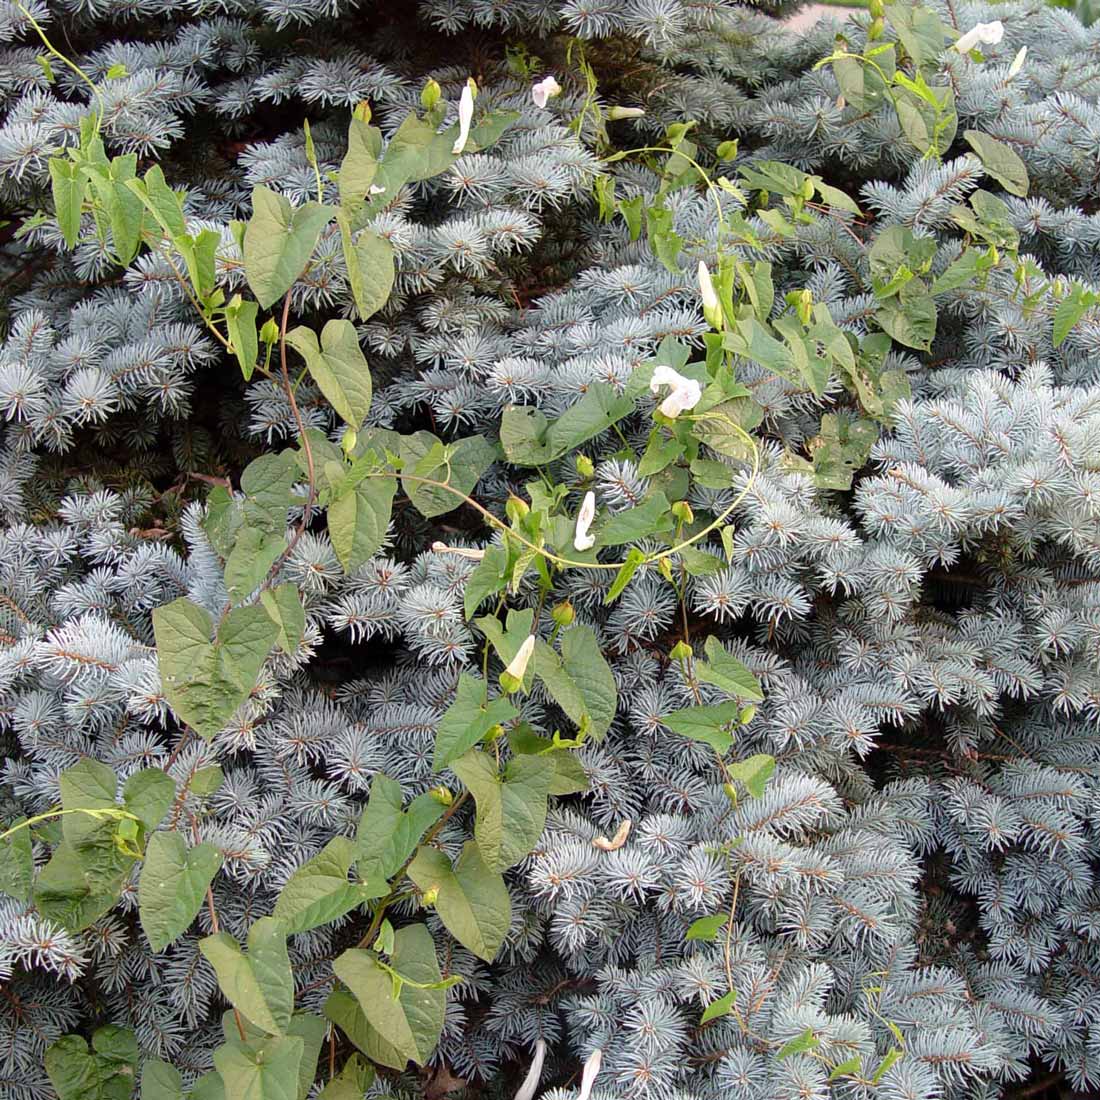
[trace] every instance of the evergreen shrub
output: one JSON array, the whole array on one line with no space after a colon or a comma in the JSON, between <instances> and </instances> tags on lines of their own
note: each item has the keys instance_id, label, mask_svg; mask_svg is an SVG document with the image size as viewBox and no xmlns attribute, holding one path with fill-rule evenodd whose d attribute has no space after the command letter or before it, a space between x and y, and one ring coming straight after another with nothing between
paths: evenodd
<instances>
[{"instance_id":1,"label":"evergreen shrub","mask_svg":"<svg viewBox=\"0 0 1100 1100\"><path fill-rule=\"evenodd\" d=\"M0 500L0 1094L13 1100L518 1097L522 1100L994 1100L1050 1079L1085 1092L1100 1090L1100 168L1100 32L1041 2L890 4L793 36L776 19L786 8L721 0L435 0L355 5L338 0L0 0Z\"/></svg>"}]
</instances>

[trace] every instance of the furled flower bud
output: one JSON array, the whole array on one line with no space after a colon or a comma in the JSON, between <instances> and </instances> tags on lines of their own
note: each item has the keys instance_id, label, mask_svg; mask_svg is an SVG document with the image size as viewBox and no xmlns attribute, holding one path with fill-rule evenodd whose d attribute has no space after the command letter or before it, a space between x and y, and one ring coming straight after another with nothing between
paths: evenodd
<instances>
[{"instance_id":1,"label":"furled flower bud","mask_svg":"<svg viewBox=\"0 0 1100 1100\"><path fill-rule=\"evenodd\" d=\"M602 1049L596 1048L586 1061L583 1070L580 1091L576 1100L590 1100L593 1085L600 1070L602 1059Z\"/></svg>"},{"instance_id":2,"label":"furled flower bud","mask_svg":"<svg viewBox=\"0 0 1100 1100\"><path fill-rule=\"evenodd\" d=\"M1008 70L1007 78L1010 80L1017 76L1022 69L1028 52L1028 48L1025 44L1016 54Z\"/></svg>"},{"instance_id":3,"label":"furled flower bud","mask_svg":"<svg viewBox=\"0 0 1100 1100\"><path fill-rule=\"evenodd\" d=\"M655 368L650 383L650 391L656 395L661 386L671 386L671 392L659 406L659 413L674 420L681 412L693 408L701 399L702 389L698 381L686 378L669 366L660 365Z\"/></svg>"},{"instance_id":4,"label":"furled flower bud","mask_svg":"<svg viewBox=\"0 0 1100 1100\"><path fill-rule=\"evenodd\" d=\"M673 516L679 521L685 524L691 524L694 520L694 513L688 501L683 500L672 503L670 510Z\"/></svg>"},{"instance_id":5,"label":"furled flower bud","mask_svg":"<svg viewBox=\"0 0 1100 1100\"><path fill-rule=\"evenodd\" d=\"M689 659L693 656L693 649L691 645L683 640L679 640L670 652L670 659L678 661Z\"/></svg>"},{"instance_id":6,"label":"furled flower bud","mask_svg":"<svg viewBox=\"0 0 1100 1100\"><path fill-rule=\"evenodd\" d=\"M534 649L536 640L534 635L529 635L524 641L515 655L501 675L500 682L506 694L512 694L520 689L530 659Z\"/></svg>"},{"instance_id":7,"label":"furled flower bud","mask_svg":"<svg viewBox=\"0 0 1100 1100\"><path fill-rule=\"evenodd\" d=\"M588 456L579 453L575 458L575 466L579 476L587 480L594 475L594 464Z\"/></svg>"},{"instance_id":8,"label":"furled flower bud","mask_svg":"<svg viewBox=\"0 0 1100 1100\"><path fill-rule=\"evenodd\" d=\"M277 342L279 335L279 326L272 318L268 318L261 327L259 333L260 338L266 345L272 345Z\"/></svg>"},{"instance_id":9,"label":"furled flower bud","mask_svg":"<svg viewBox=\"0 0 1100 1100\"><path fill-rule=\"evenodd\" d=\"M582 552L591 549L595 544L595 538L588 533L595 517L596 503L594 492L588 491L585 495L580 509L577 515L574 539L574 548Z\"/></svg>"},{"instance_id":10,"label":"furled flower bud","mask_svg":"<svg viewBox=\"0 0 1100 1100\"><path fill-rule=\"evenodd\" d=\"M430 797L439 804L445 806L449 806L453 804L454 798L452 792L445 786L438 786L431 789L429 792Z\"/></svg>"},{"instance_id":11,"label":"furled flower bud","mask_svg":"<svg viewBox=\"0 0 1100 1100\"><path fill-rule=\"evenodd\" d=\"M989 23L978 23L970 30L961 36L954 44L954 48L961 54L967 54L981 44L993 45L999 43L1004 37L1004 28L1001 21L994 21Z\"/></svg>"},{"instance_id":12,"label":"furled flower bud","mask_svg":"<svg viewBox=\"0 0 1100 1100\"><path fill-rule=\"evenodd\" d=\"M722 311L719 299L714 286L710 272L705 262L700 260L698 266L698 279L704 314L707 321L714 329L719 330L723 327L722 322Z\"/></svg>"},{"instance_id":13,"label":"furled flower bud","mask_svg":"<svg viewBox=\"0 0 1100 1100\"><path fill-rule=\"evenodd\" d=\"M545 108L549 99L561 95L562 89L552 74L548 76L533 85L532 90L532 99L538 108Z\"/></svg>"},{"instance_id":14,"label":"furled flower bud","mask_svg":"<svg viewBox=\"0 0 1100 1100\"><path fill-rule=\"evenodd\" d=\"M618 120L639 118L644 116L645 112L643 108L617 106L613 106L607 112L606 117L613 121Z\"/></svg>"},{"instance_id":15,"label":"furled flower bud","mask_svg":"<svg viewBox=\"0 0 1100 1100\"><path fill-rule=\"evenodd\" d=\"M514 1100L533 1100L539 1086L546 1050L546 1041L540 1038L536 1043L533 1061L523 1082L515 1095Z\"/></svg>"},{"instance_id":16,"label":"furled flower bud","mask_svg":"<svg viewBox=\"0 0 1100 1100\"><path fill-rule=\"evenodd\" d=\"M461 94L459 105L459 134L453 146L452 151L454 155L460 155L464 150L468 140L474 112L474 98L476 91L476 84L472 78L468 78Z\"/></svg>"},{"instance_id":17,"label":"furled flower bud","mask_svg":"<svg viewBox=\"0 0 1100 1100\"><path fill-rule=\"evenodd\" d=\"M742 726L746 726L751 723L756 713L756 707L753 705L748 705L741 710L739 714L739 722Z\"/></svg>"},{"instance_id":18,"label":"furled flower bud","mask_svg":"<svg viewBox=\"0 0 1100 1100\"><path fill-rule=\"evenodd\" d=\"M439 84L433 79L429 79L422 90L420 99L423 107L427 110L431 110L441 98L442 94L442 90Z\"/></svg>"}]
</instances>

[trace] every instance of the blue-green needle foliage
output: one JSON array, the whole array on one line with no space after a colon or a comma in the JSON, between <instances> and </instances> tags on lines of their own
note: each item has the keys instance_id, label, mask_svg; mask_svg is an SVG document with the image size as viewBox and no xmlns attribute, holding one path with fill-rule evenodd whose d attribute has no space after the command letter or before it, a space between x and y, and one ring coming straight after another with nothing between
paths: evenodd
<instances>
[{"instance_id":1,"label":"blue-green needle foliage","mask_svg":"<svg viewBox=\"0 0 1100 1100\"><path fill-rule=\"evenodd\" d=\"M0 1022L0 1094L13 1100L159 1097L348 1097L511 1096L545 1042L535 1097L576 1100L584 1061L600 1051L593 1100L990 1100L1052 1070L1086 1095L1100 1086L1100 31L1036 2L893 5L797 36L782 31L771 6L685 0L441 0L353 5L342 0L229 0L219 3L0 0ZM458 129L470 73L478 86L469 140ZM997 21L972 51L953 48L960 33ZM562 90L539 107L531 86L552 74ZM718 289L700 294L700 261Z\"/></svg>"}]
</instances>

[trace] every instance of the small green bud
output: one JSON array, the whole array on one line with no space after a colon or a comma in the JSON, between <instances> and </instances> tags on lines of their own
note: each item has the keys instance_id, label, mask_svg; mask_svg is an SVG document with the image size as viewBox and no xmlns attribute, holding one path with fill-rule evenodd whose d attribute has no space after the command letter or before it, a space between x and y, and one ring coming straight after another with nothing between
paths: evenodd
<instances>
[{"instance_id":1,"label":"small green bud","mask_svg":"<svg viewBox=\"0 0 1100 1100\"><path fill-rule=\"evenodd\" d=\"M350 455L355 449L357 442L357 433L354 429L348 428L344 432L341 441L341 446L344 453Z\"/></svg>"},{"instance_id":2,"label":"small green bud","mask_svg":"<svg viewBox=\"0 0 1100 1100\"><path fill-rule=\"evenodd\" d=\"M738 801L738 794L734 783L726 782L723 787L724 792L732 803L736 805Z\"/></svg>"},{"instance_id":3,"label":"small green bud","mask_svg":"<svg viewBox=\"0 0 1100 1100\"><path fill-rule=\"evenodd\" d=\"M439 891L438 887L433 886L426 891L422 896L422 901L425 906L428 907L434 906L439 896Z\"/></svg>"},{"instance_id":4,"label":"small green bud","mask_svg":"<svg viewBox=\"0 0 1100 1100\"><path fill-rule=\"evenodd\" d=\"M555 605L551 611L551 617L553 622L559 626L569 626L575 621L575 610L570 601L566 600Z\"/></svg>"},{"instance_id":5,"label":"small green bud","mask_svg":"<svg viewBox=\"0 0 1100 1100\"><path fill-rule=\"evenodd\" d=\"M657 562L659 574L671 583L674 582L671 564L667 557L661 557Z\"/></svg>"},{"instance_id":6,"label":"small green bud","mask_svg":"<svg viewBox=\"0 0 1100 1100\"><path fill-rule=\"evenodd\" d=\"M449 806L453 803L454 799L452 792L445 786L441 785L431 789L429 792L430 797L439 804L445 806Z\"/></svg>"},{"instance_id":7,"label":"small green bud","mask_svg":"<svg viewBox=\"0 0 1100 1100\"><path fill-rule=\"evenodd\" d=\"M508 518L513 524L517 524L530 512L530 506L520 498L514 495L510 495L507 501L505 510Z\"/></svg>"},{"instance_id":8,"label":"small green bud","mask_svg":"<svg viewBox=\"0 0 1100 1100\"><path fill-rule=\"evenodd\" d=\"M370 123L372 116L371 109L366 99L358 103L352 112L354 117L365 123Z\"/></svg>"},{"instance_id":9,"label":"small green bud","mask_svg":"<svg viewBox=\"0 0 1100 1100\"><path fill-rule=\"evenodd\" d=\"M678 661L683 661L692 658L693 654L693 649L691 645L683 640L679 640L670 652L670 659Z\"/></svg>"},{"instance_id":10,"label":"small green bud","mask_svg":"<svg viewBox=\"0 0 1100 1100\"><path fill-rule=\"evenodd\" d=\"M756 713L756 709L755 705L748 705L739 712L739 721L742 726L746 726L751 723L754 718Z\"/></svg>"},{"instance_id":11,"label":"small green bud","mask_svg":"<svg viewBox=\"0 0 1100 1100\"><path fill-rule=\"evenodd\" d=\"M679 521L685 524L691 524L694 520L694 514L689 502L682 500L673 503L671 506L672 515Z\"/></svg>"},{"instance_id":12,"label":"small green bud","mask_svg":"<svg viewBox=\"0 0 1100 1100\"><path fill-rule=\"evenodd\" d=\"M422 90L420 98L421 105L427 110L431 110L440 99L442 94L441 86L433 79L429 79Z\"/></svg>"},{"instance_id":13,"label":"small green bud","mask_svg":"<svg viewBox=\"0 0 1100 1100\"><path fill-rule=\"evenodd\" d=\"M277 342L279 335L279 327L273 318L268 318L261 327L259 334L262 341L268 345L272 345Z\"/></svg>"},{"instance_id":14,"label":"small green bud","mask_svg":"<svg viewBox=\"0 0 1100 1100\"><path fill-rule=\"evenodd\" d=\"M721 142L716 149L718 158L724 161L732 161L737 157L739 148L739 139L734 139Z\"/></svg>"},{"instance_id":15,"label":"small green bud","mask_svg":"<svg viewBox=\"0 0 1100 1100\"><path fill-rule=\"evenodd\" d=\"M491 743L497 740L504 735L505 731L503 726L499 724L496 724L489 729L484 738L487 743Z\"/></svg>"},{"instance_id":16,"label":"small green bud","mask_svg":"<svg viewBox=\"0 0 1100 1100\"><path fill-rule=\"evenodd\" d=\"M644 109L635 107L612 106L607 112L606 117L610 120L614 121L616 120L631 119L643 117L645 113Z\"/></svg>"},{"instance_id":17,"label":"small green bud","mask_svg":"<svg viewBox=\"0 0 1100 1100\"><path fill-rule=\"evenodd\" d=\"M868 30L868 37L869 41L875 41L881 37L884 32L885 26L884 21L880 16L872 20Z\"/></svg>"},{"instance_id":18,"label":"small green bud","mask_svg":"<svg viewBox=\"0 0 1100 1100\"><path fill-rule=\"evenodd\" d=\"M884 15L884 5L883 0L870 0L868 8L869 12L874 19L881 19Z\"/></svg>"},{"instance_id":19,"label":"small green bud","mask_svg":"<svg viewBox=\"0 0 1100 1100\"><path fill-rule=\"evenodd\" d=\"M594 464L590 458L582 454L578 454L575 458L575 464L578 474L583 478L587 480L594 475Z\"/></svg>"}]
</instances>

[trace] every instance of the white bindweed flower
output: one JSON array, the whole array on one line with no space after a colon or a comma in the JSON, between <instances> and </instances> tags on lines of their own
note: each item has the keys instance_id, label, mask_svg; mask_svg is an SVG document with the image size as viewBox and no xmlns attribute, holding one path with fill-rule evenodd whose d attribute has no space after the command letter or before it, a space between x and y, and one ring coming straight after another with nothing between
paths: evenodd
<instances>
[{"instance_id":1,"label":"white bindweed flower","mask_svg":"<svg viewBox=\"0 0 1100 1100\"><path fill-rule=\"evenodd\" d=\"M530 635L524 641L514 657L505 669L505 673L521 684L534 649L536 640L534 635Z\"/></svg>"},{"instance_id":2,"label":"white bindweed flower","mask_svg":"<svg viewBox=\"0 0 1100 1100\"><path fill-rule=\"evenodd\" d=\"M714 286L712 278L705 261L700 261L698 267L698 280L705 318L714 329L721 329L722 314L720 302Z\"/></svg>"},{"instance_id":3,"label":"white bindweed flower","mask_svg":"<svg viewBox=\"0 0 1100 1100\"><path fill-rule=\"evenodd\" d=\"M443 554L448 554L475 561L481 561L485 556L485 550L481 549L458 547L453 547L441 541L436 541L431 544L431 550L436 553Z\"/></svg>"},{"instance_id":4,"label":"white bindweed flower","mask_svg":"<svg viewBox=\"0 0 1100 1100\"><path fill-rule=\"evenodd\" d=\"M574 540L574 548L579 551L585 551L592 548L595 543L595 538L588 533L595 517L596 503L594 491L587 491L577 516Z\"/></svg>"},{"instance_id":5,"label":"white bindweed flower","mask_svg":"<svg viewBox=\"0 0 1100 1100\"><path fill-rule=\"evenodd\" d=\"M596 1048L586 1061L583 1070L580 1091L576 1100L589 1100L594 1082L600 1070L602 1059L602 1049Z\"/></svg>"},{"instance_id":6,"label":"white bindweed flower","mask_svg":"<svg viewBox=\"0 0 1100 1100\"><path fill-rule=\"evenodd\" d=\"M474 107L474 97L476 85L472 78L468 78L461 94L459 106L459 134L453 146L452 153L459 156L464 150L468 139L473 117Z\"/></svg>"},{"instance_id":7,"label":"white bindweed flower","mask_svg":"<svg viewBox=\"0 0 1100 1100\"><path fill-rule=\"evenodd\" d=\"M978 23L955 42L954 47L960 54L967 54L980 44L987 45L993 45L998 43L1004 38L1004 26L999 20L988 23Z\"/></svg>"},{"instance_id":8,"label":"white bindweed flower","mask_svg":"<svg viewBox=\"0 0 1100 1100\"><path fill-rule=\"evenodd\" d=\"M656 395L661 386L671 386L671 392L659 406L659 410L664 416L674 419L683 411L693 408L701 400L702 390L699 382L681 375L671 367L660 365L654 369L650 384L650 391Z\"/></svg>"},{"instance_id":9,"label":"white bindweed flower","mask_svg":"<svg viewBox=\"0 0 1100 1100\"><path fill-rule=\"evenodd\" d=\"M1016 54L1009 68L1007 76L1009 80L1015 77L1022 69L1028 52L1028 48L1025 44Z\"/></svg>"},{"instance_id":10,"label":"white bindweed flower","mask_svg":"<svg viewBox=\"0 0 1100 1100\"><path fill-rule=\"evenodd\" d=\"M542 80L534 84L532 88L532 98L536 106L543 108L547 107L548 100L561 94L562 88L556 80L553 75L549 75Z\"/></svg>"},{"instance_id":11,"label":"white bindweed flower","mask_svg":"<svg viewBox=\"0 0 1100 1100\"><path fill-rule=\"evenodd\" d=\"M546 1044L543 1039L539 1039L536 1044L534 1058L530 1068L520 1088L515 1095L514 1100L533 1100L540 1081L546 1050Z\"/></svg>"}]
</instances>

